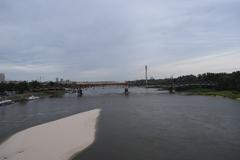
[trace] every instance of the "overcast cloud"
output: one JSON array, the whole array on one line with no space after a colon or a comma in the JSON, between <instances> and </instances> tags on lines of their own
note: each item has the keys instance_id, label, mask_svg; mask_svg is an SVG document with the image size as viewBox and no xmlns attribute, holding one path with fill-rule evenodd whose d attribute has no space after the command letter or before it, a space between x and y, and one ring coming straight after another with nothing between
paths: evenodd
<instances>
[{"instance_id":1,"label":"overcast cloud","mask_svg":"<svg viewBox=\"0 0 240 160\"><path fill-rule=\"evenodd\" d=\"M155 78L161 78L186 74L196 74L206 72L230 72L240 69L240 0L234 0L114 0L89 0L85 1L75 0L0 0L0 71L6 74L7 79L30 80L39 78L41 75L46 80L53 80L57 77L61 77L67 79L83 81L112 80L120 80L139 79L144 77L144 65L149 65L149 74Z\"/></svg>"}]
</instances>

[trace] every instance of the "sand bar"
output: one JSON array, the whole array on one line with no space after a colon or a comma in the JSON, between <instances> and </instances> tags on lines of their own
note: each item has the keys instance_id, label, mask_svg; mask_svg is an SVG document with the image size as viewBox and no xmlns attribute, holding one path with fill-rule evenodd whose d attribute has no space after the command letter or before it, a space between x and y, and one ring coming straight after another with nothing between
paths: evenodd
<instances>
[{"instance_id":1,"label":"sand bar","mask_svg":"<svg viewBox=\"0 0 240 160\"><path fill-rule=\"evenodd\" d=\"M66 160L70 158L73 154L82 150L86 148L94 142L95 136L97 119L100 113L100 109L93 110L81 113L68 117L40 125L19 132L12 136L0 145L0 160L62 160Z\"/></svg>"}]
</instances>

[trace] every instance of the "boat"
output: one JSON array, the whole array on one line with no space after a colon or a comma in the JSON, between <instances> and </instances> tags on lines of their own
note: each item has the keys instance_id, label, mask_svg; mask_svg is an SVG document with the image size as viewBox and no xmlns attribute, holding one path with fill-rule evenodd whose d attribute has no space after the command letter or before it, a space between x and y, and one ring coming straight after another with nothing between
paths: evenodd
<instances>
[{"instance_id":1,"label":"boat","mask_svg":"<svg viewBox=\"0 0 240 160\"><path fill-rule=\"evenodd\" d=\"M10 100L3 100L1 101L0 102L0 106L3 105L10 104L14 101Z\"/></svg>"},{"instance_id":2,"label":"boat","mask_svg":"<svg viewBox=\"0 0 240 160\"><path fill-rule=\"evenodd\" d=\"M28 96L28 100L35 100L41 98L37 96L33 96L33 95L29 97Z\"/></svg>"}]
</instances>

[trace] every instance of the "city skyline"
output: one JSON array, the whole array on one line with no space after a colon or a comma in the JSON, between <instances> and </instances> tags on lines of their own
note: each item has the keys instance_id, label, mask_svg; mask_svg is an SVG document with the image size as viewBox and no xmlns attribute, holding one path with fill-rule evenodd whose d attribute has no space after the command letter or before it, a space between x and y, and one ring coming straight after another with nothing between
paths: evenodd
<instances>
[{"instance_id":1,"label":"city skyline","mask_svg":"<svg viewBox=\"0 0 240 160\"><path fill-rule=\"evenodd\" d=\"M138 79L144 79L144 65L149 66L148 77L163 78L188 74L199 74L207 72L229 72L240 70L240 33L239 10L240 2L236 0L215 0L191 1L185 0L180 3L176 0L166 1L161 0L139 1L111 1L105 0L101 1L93 0L88 1L40 0L26 0L20 1L14 0L10 1L6 0L1 0L0 5L0 72L5 74L8 80L33 80L37 79L41 76L46 80L55 80L56 77L78 81L88 81L115 80L120 81Z\"/></svg>"}]
</instances>

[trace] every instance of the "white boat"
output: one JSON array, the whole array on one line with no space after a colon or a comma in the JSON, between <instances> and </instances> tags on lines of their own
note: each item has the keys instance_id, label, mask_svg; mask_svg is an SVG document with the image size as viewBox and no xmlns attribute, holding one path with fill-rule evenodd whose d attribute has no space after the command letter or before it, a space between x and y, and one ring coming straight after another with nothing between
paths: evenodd
<instances>
[{"instance_id":1,"label":"white boat","mask_svg":"<svg viewBox=\"0 0 240 160\"><path fill-rule=\"evenodd\" d=\"M41 98L37 96L33 96L33 95L29 97L28 100L35 100Z\"/></svg>"},{"instance_id":2,"label":"white boat","mask_svg":"<svg viewBox=\"0 0 240 160\"><path fill-rule=\"evenodd\" d=\"M1 102L0 100L0 105L9 104L10 104L14 101L10 100L2 100Z\"/></svg>"}]
</instances>

